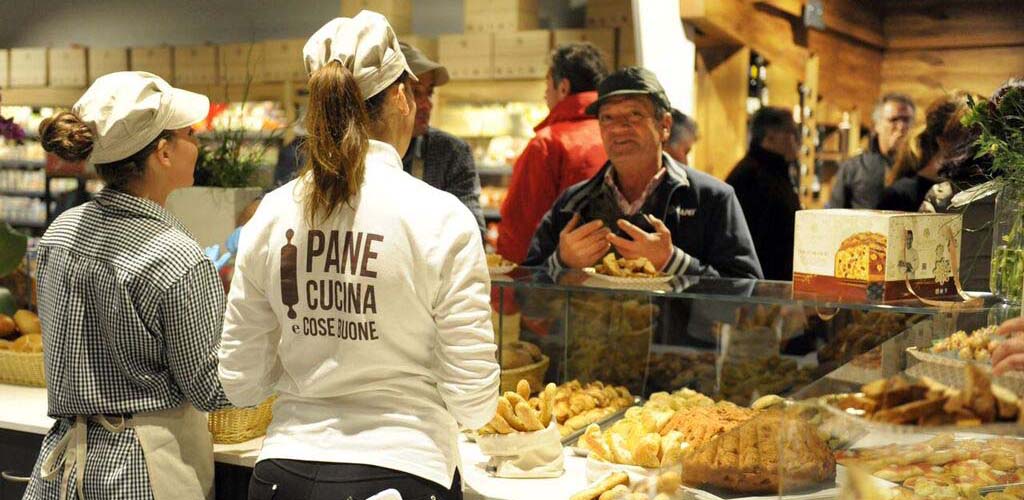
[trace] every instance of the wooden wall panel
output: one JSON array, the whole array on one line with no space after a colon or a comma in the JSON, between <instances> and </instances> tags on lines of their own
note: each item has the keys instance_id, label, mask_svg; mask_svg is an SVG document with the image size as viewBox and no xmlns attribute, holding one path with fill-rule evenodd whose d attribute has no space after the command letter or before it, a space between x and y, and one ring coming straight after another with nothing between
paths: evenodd
<instances>
[{"instance_id":1,"label":"wooden wall panel","mask_svg":"<svg viewBox=\"0 0 1024 500\"><path fill-rule=\"evenodd\" d=\"M750 58L749 48L722 47L702 49L697 52L697 80L695 117L698 123L700 139L695 145L694 156L694 166L723 180L746 152L747 115L745 105L747 90L747 70Z\"/></svg>"},{"instance_id":2,"label":"wooden wall panel","mask_svg":"<svg viewBox=\"0 0 1024 500\"><path fill-rule=\"evenodd\" d=\"M869 110L880 95L882 79L883 52L860 43L826 33L811 31L808 38L811 51L819 56L820 63L819 92L822 99L841 108L848 109L856 107Z\"/></svg>"},{"instance_id":3,"label":"wooden wall panel","mask_svg":"<svg viewBox=\"0 0 1024 500\"><path fill-rule=\"evenodd\" d=\"M920 111L932 100L951 90L960 89L988 96L1009 77L1024 75L1024 46L983 48L927 50L888 50L882 66L882 91L887 92L903 92L914 98Z\"/></svg>"},{"instance_id":4,"label":"wooden wall panel","mask_svg":"<svg viewBox=\"0 0 1024 500\"><path fill-rule=\"evenodd\" d=\"M884 30L890 49L923 49L984 47L1014 45L1024 45L1024 4L1018 1L997 1L975 0L969 1L948 1L911 5L904 4L892 7L887 11L884 23Z\"/></svg>"}]
</instances>

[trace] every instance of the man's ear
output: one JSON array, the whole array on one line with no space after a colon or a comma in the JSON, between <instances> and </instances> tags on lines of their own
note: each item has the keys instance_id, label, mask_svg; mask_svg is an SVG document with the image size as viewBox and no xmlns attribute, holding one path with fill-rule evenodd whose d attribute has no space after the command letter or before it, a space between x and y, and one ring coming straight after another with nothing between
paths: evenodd
<instances>
[{"instance_id":1,"label":"man's ear","mask_svg":"<svg viewBox=\"0 0 1024 500\"><path fill-rule=\"evenodd\" d=\"M671 135L671 131L673 123L671 113L667 112L664 112L661 118L661 130L660 130L662 142L664 143L667 142Z\"/></svg>"},{"instance_id":2,"label":"man's ear","mask_svg":"<svg viewBox=\"0 0 1024 500\"><path fill-rule=\"evenodd\" d=\"M564 97L570 95L571 91L571 84L567 78L564 78L559 81L557 86L557 90L560 96Z\"/></svg>"}]
</instances>

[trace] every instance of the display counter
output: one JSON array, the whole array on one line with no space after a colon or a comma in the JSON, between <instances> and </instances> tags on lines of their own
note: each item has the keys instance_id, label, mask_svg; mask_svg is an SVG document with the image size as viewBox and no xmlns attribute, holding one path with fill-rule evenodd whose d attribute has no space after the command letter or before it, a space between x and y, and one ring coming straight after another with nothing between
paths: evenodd
<instances>
[{"instance_id":1,"label":"display counter","mask_svg":"<svg viewBox=\"0 0 1024 500\"><path fill-rule=\"evenodd\" d=\"M765 396L781 396L770 405L786 414L760 426L776 430L777 445L759 447L780 451L770 463L832 463L820 482L785 496L795 498L835 498L847 473L844 468L797 444L801 433L821 435L818 451L858 465L863 459L850 450L889 444L929 442L958 424L971 424L940 412L928 416L948 426L933 429L869 424L823 410L818 403L860 392L863 385L900 375L915 381L927 376L954 388L965 385L962 363L947 351L948 364L930 362L916 351L931 351L934 344L961 329L966 334L1020 313L983 296L984 306L946 309L913 304L881 304L793 298L790 283L695 277L661 283L612 281L583 272L571 271L553 275L544 270L521 268L493 276L493 319L501 361L503 390L514 390L519 379L528 379L535 392L550 383L581 398L597 384L630 393L627 404L615 408L581 404L556 408L552 417L564 437L564 474L552 479L509 479L493 477L487 469L488 457L464 434L459 436L462 476L467 499L567 498L586 488L595 475L576 436L586 432L613 434L632 419L660 420L654 433L689 432L680 416L692 401L749 417L763 413ZM0 454L0 470L26 476L36 456L41 438L53 423L46 415L45 389L0 385ZM244 498L262 439L232 445L215 445L218 498ZM742 495L711 484L685 490L691 499L764 497L762 493ZM997 431L961 429L951 434L968 449L976 436L1019 434L1017 426L1003 424ZM801 484L800 471L780 467L761 475L775 479L766 483ZM910 487L872 476L869 482L894 492ZM659 471L681 470L678 459L663 461ZM1013 464L1024 479L1024 463ZM718 471L705 477L729 476ZM643 409L625 410L634 403Z\"/></svg>"}]
</instances>

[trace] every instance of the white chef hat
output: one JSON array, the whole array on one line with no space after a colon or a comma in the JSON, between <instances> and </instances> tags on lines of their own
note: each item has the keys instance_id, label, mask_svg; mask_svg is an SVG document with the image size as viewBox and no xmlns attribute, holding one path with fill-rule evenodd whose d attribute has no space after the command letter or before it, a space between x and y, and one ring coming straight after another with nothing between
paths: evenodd
<instances>
[{"instance_id":1,"label":"white chef hat","mask_svg":"<svg viewBox=\"0 0 1024 500\"><path fill-rule=\"evenodd\" d=\"M175 88L155 74L135 71L111 73L98 78L75 104L71 110L89 127L93 134L93 147L87 162L94 164L112 163L126 158L140 151L159 136L162 131L184 128L204 120L209 113L210 103L206 96Z\"/></svg>"},{"instance_id":2,"label":"white chef hat","mask_svg":"<svg viewBox=\"0 0 1024 500\"><path fill-rule=\"evenodd\" d=\"M398 39L385 17L379 13L363 10L352 18L336 18L327 23L312 35L305 45L303 51L305 69L311 74L332 61L339 61L353 74L364 99L369 99L389 86L405 72L415 81L415 75L410 69L400 48Z\"/></svg>"}]
</instances>

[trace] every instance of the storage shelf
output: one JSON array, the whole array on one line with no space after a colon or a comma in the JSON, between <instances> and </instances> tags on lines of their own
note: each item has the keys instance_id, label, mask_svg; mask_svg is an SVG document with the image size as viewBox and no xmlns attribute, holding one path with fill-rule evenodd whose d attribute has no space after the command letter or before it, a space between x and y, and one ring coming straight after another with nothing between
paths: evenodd
<instances>
[{"instance_id":1,"label":"storage shelf","mask_svg":"<svg viewBox=\"0 0 1024 500\"><path fill-rule=\"evenodd\" d=\"M254 141L259 141L280 140L284 138L284 133L283 129L278 131L247 131L242 134L243 140ZM200 139L207 140L214 140L216 137L216 131L209 131L196 134Z\"/></svg>"},{"instance_id":2,"label":"storage shelf","mask_svg":"<svg viewBox=\"0 0 1024 500\"><path fill-rule=\"evenodd\" d=\"M493 164L482 164L476 167L479 175L512 175L512 167L507 165Z\"/></svg>"},{"instance_id":3,"label":"storage shelf","mask_svg":"<svg viewBox=\"0 0 1024 500\"><path fill-rule=\"evenodd\" d=\"M28 191L10 190L0 189L0 196L14 197L35 198L45 198L45 192L35 191Z\"/></svg>"},{"instance_id":4,"label":"storage shelf","mask_svg":"<svg viewBox=\"0 0 1024 500\"><path fill-rule=\"evenodd\" d=\"M6 222L12 226L16 228L25 228L42 229L46 227L46 223L43 221L28 221L8 220L4 222Z\"/></svg>"},{"instance_id":5,"label":"storage shelf","mask_svg":"<svg viewBox=\"0 0 1024 500\"><path fill-rule=\"evenodd\" d=\"M46 164L45 160L34 160L12 159L0 159L0 169L11 169L34 170L40 170L44 169Z\"/></svg>"}]
</instances>

